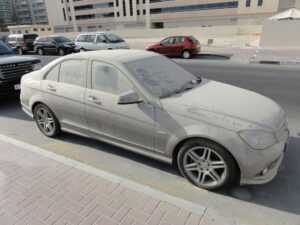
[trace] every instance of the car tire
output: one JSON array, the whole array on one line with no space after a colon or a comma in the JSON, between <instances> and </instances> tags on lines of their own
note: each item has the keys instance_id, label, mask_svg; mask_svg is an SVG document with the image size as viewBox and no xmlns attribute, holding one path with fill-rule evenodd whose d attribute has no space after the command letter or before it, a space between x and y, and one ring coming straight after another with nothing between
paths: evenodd
<instances>
[{"instance_id":1,"label":"car tire","mask_svg":"<svg viewBox=\"0 0 300 225\"><path fill-rule=\"evenodd\" d=\"M86 52L86 50L82 48L80 48L79 52Z\"/></svg>"},{"instance_id":2,"label":"car tire","mask_svg":"<svg viewBox=\"0 0 300 225\"><path fill-rule=\"evenodd\" d=\"M43 104L39 104L35 107L34 112L34 118L38 127L43 134L48 137L54 137L59 135L60 131L60 125L56 117L52 111L51 112L50 108Z\"/></svg>"},{"instance_id":3,"label":"car tire","mask_svg":"<svg viewBox=\"0 0 300 225\"><path fill-rule=\"evenodd\" d=\"M60 56L64 56L65 54L65 50L61 48L59 48L58 51L58 55Z\"/></svg>"},{"instance_id":4,"label":"car tire","mask_svg":"<svg viewBox=\"0 0 300 225\"><path fill-rule=\"evenodd\" d=\"M182 53L182 57L185 59L189 59L191 56L191 55L190 51L186 50L185 49Z\"/></svg>"},{"instance_id":5,"label":"car tire","mask_svg":"<svg viewBox=\"0 0 300 225\"><path fill-rule=\"evenodd\" d=\"M19 55L23 55L23 51L21 47L19 47L18 46L17 51Z\"/></svg>"},{"instance_id":6,"label":"car tire","mask_svg":"<svg viewBox=\"0 0 300 225\"><path fill-rule=\"evenodd\" d=\"M189 140L182 145L178 153L177 158L177 163L180 171L183 176L192 183L197 186L201 188L209 190L222 189L232 184L235 178L237 172L237 168L236 163L232 156L225 148L218 144L212 141L205 139L196 138Z\"/></svg>"},{"instance_id":7,"label":"car tire","mask_svg":"<svg viewBox=\"0 0 300 225\"><path fill-rule=\"evenodd\" d=\"M44 52L42 48L38 48L37 51L38 55L44 55Z\"/></svg>"}]
</instances>

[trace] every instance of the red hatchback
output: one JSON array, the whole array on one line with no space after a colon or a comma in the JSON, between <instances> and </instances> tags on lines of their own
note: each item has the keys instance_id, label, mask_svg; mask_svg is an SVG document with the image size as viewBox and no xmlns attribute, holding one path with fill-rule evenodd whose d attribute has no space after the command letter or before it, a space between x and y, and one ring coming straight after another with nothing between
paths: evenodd
<instances>
[{"instance_id":1,"label":"red hatchback","mask_svg":"<svg viewBox=\"0 0 300 225\"><path fill-rule=\"evenodd\" d=\"M159 42L146 48L147 51L154 51L161 54L168 56L181 56L186 59L190 58L190 57L199 53L201 48L200 45L199 41L195 38L191 36L174 36L166 38Z\"/></svg>"}]
</instances>

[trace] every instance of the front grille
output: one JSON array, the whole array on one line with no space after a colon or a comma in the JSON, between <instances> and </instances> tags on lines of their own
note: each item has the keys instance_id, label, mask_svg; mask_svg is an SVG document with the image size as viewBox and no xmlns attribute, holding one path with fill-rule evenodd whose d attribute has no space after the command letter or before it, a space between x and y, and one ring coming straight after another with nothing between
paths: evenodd
<instances>
[{"instance_id":1,"label":"front grille","mask_svg":"<svg viewBox=\"0 0 300 225\"><path fill-rule=\"evenodd\" d=\"M32 66L33 65L25 63L27 64L20 64L22 65L14 64L9 66L5 66L0 69L1 72L0 75L2 79L9 79L18 78L30 72L32 72Z\"/></svg>"}]
</instances>

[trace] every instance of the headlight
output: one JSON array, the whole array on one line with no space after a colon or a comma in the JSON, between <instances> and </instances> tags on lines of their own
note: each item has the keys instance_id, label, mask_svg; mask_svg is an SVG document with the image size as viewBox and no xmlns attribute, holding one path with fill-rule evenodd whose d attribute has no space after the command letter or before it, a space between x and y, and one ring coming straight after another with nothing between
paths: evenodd
<instances>
[{"instance_id":1,"label":"headlight","mask_svg":"<svg viewBox=\"0 0 300 225\"><path fill-rule=\"evenodd\" d=\"M38 70L42 68L42 64L40 63L35 63L37 64L32 64L32 70L34 71Z\"/></svg>"},{"instance_id":2,"label":"headlight","mask_svg":"<svg viewBox=\"0 0 300 225\"><path fill-rule=\"evenodd\" d=\"M69 46L71 45L64 44L63 46L67 48L71 47Z\"/></svg>"},{"instance_id":3,"label":"headlight","mask_svg":"<svg viewBox=\"0 0 300 225\"><path fill-rule=\"evenodd\" d=\"M247 131L242 131L238 132L239 135L242 139L244 141L251 147L254 149L258 150L262 150L267 148L275 144L276 143L276 139L274 135L273 134L269 132L263 131L245 130Z\"/></svg>"}]
</instances>

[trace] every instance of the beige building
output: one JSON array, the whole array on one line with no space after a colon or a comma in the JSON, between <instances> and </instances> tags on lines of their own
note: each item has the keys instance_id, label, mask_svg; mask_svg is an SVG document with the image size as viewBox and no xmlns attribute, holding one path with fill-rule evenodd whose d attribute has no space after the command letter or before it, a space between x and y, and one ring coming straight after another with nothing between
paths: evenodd
<instances>
[{"instance_id":1,"label":"beige building","mask_svg":"<svg viewBox=\"0 0 300 225\"><path fill-rule=\"evenodd\" d=\"M17 26L8 26L8 27L10 34L26 34L28 33L33 34L31 33L37 34L40 36L46 35L50 35L54 33L54 26L50 25L19 25Z\"/></svg>"},{"instance_id":2,"label":"beige building","mask_svg":"<svg viewBox=\"0 0 300 225\"><path fill-rule=\"evenodd\" d=\"M76 31L91 31L121 28L127 29L132 28L164 28L200 26L242 25L260 24L267 18L275 14L286 7L296 6L300 0L45 0L49 22L50 25L55 25L55 32Z\"/></svg>"}]
</instances>

